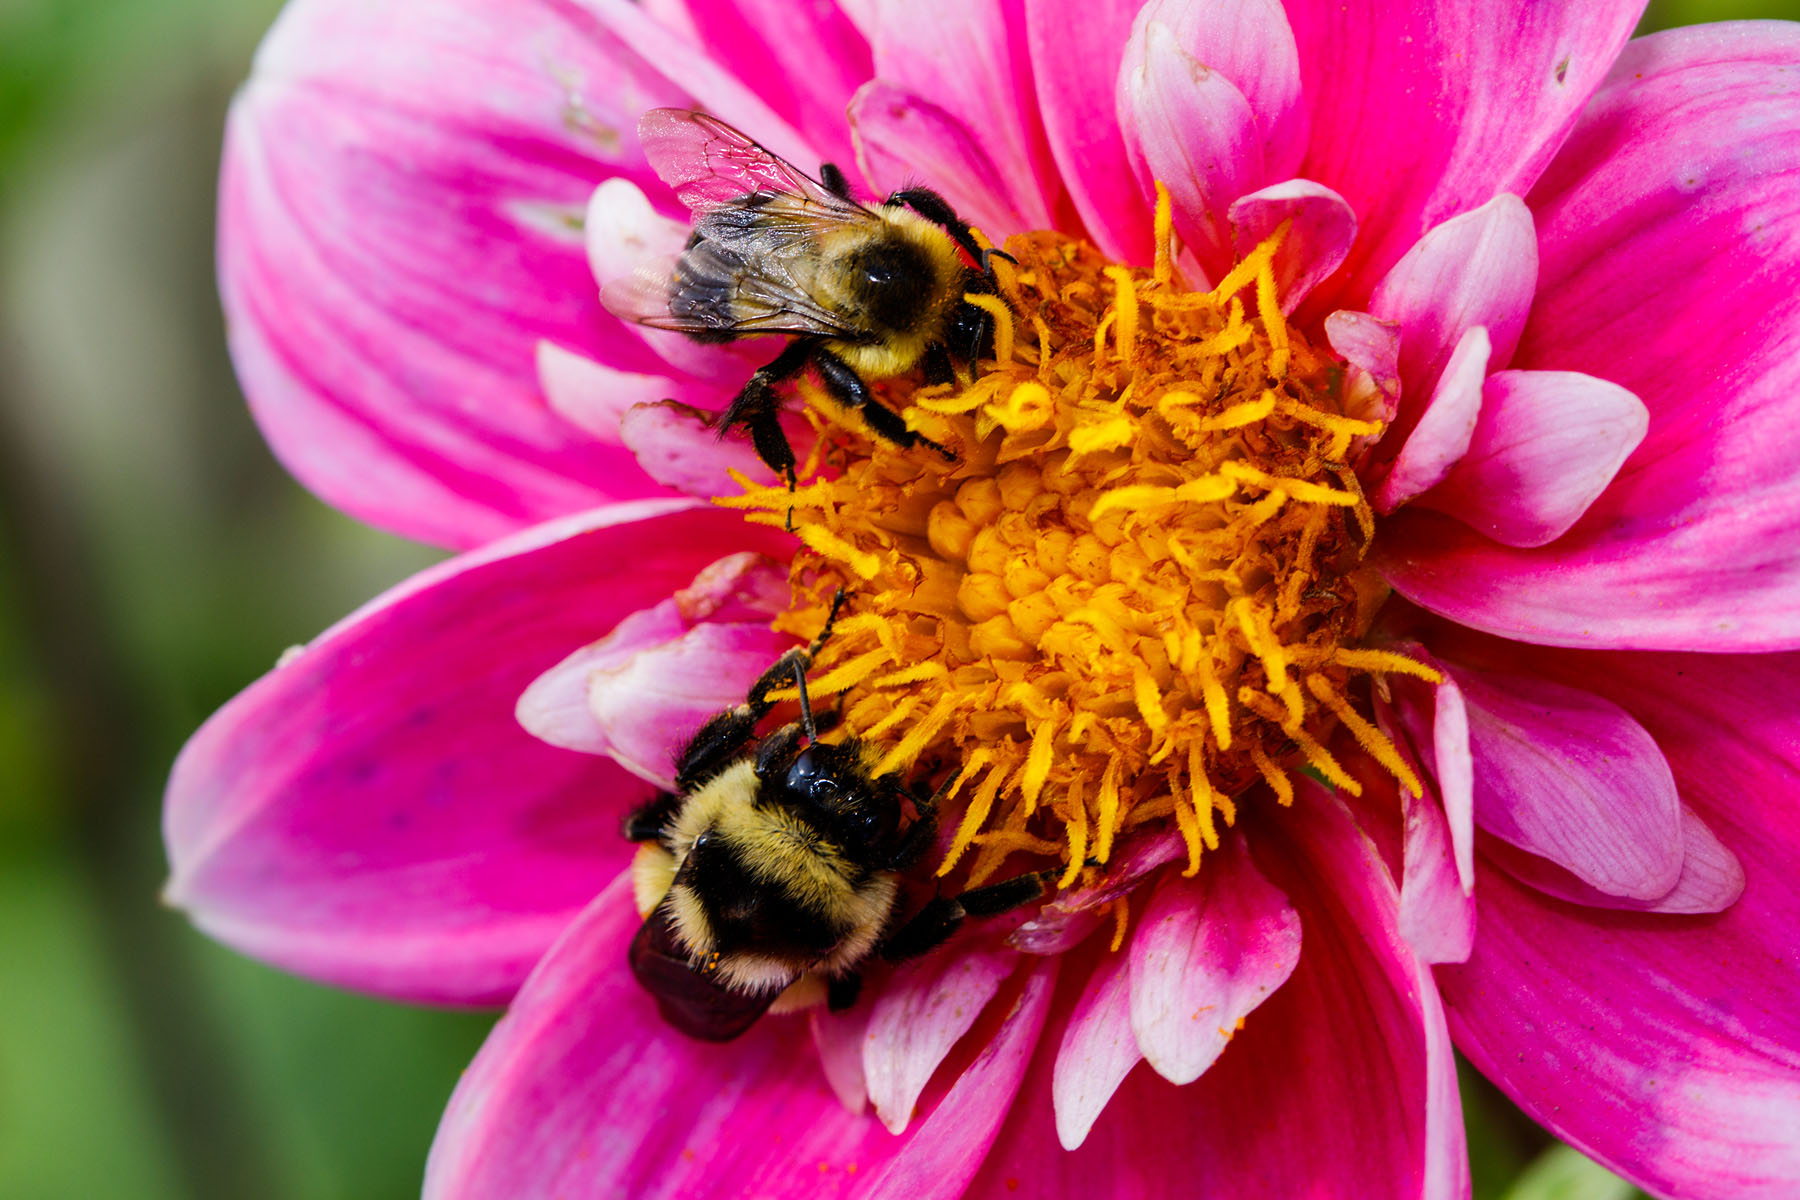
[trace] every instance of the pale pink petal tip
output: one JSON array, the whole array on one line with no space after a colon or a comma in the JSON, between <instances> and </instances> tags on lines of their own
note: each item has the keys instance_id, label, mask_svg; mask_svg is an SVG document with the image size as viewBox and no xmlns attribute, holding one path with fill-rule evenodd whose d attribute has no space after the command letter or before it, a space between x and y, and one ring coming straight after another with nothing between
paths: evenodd
<instances>
[{"instance_id":1,"label":"pale pink petal tip","mask_svg":"<svg viewBox=\"0 0 1800 1200\"><path fill-rule=\"evenodd\" d=\"M550 744L583 752L610 755L633 774L663 788L673 787L672 765L684 740L711 715L737 703L760 672L793 642L768 628L768 613L747 621L695 619L695 588L625 618L610 635L575 652L536 680L519 699L515 716L526 730ZM750 588L762 588L761 576L775 565L727 577ZM700 607L716 608L730 602L727 597L701 593ZM734 566L761 556L736 555L720 562ZM715 563L707 588L716 592L720 577Z\"/></svg>"},{"instance_id":2,"label":"pale pink petal tip","mask_svg":"<svg viewBox=\"0 0 1800 1200\"><path fill-rule=\"evenodd\" d=\"M1145 19L1148 9L1139 18L1121 68L1118 101L1128 157L1146 195L1159 180L1171 195L1175 230L1209 274L1220 275L1233 257L1228 212L1231 202L1260 184L1264 164L1261 134L1247 100L1229 79L1187 54L1168 25Z\"/></svg>"},{"instance_id":3,"label":"pale pink petal tip","mask_svg":"<svg viewBox=\"0 0 1800 1200\"><path fill-rule=\"evenodd\" d=\"M1289 225L1274 259L1273 267L1282 311L1291 314L1319 283L1331 275L1346 260L1358 228L1353 210L1336 192L1306 179L1292 179L1257 191L1233 201L1228 210L1235 253L1241 260L1285 223Z\"/></svg>"},{"instance_id":4,"label":"pale pink petal tip","mask_svg":"<svg viewBox=\"0 0 1800 1200\"><path fill-rule=\"evenodd\" d=\"M1553 371L1499 371L1483 384L1479 416L1467 453L1420 503L1455 517L1497 541L1510 546L1537 547L1553 541L1569 530L1606 488L1648 430L1648 410L1636 396L1616 384L1580 373Z\"/></svg>"},{"instance_id":5,"label":"pale pink petal tip","mask_svg":"<svg viewBox=\"0 0 1800 1200\"><path fill-rule=\"evenodd\" d=\"M1393 420L1399 408L1402 386L1399 367L1400 329L1396 323L1380 320L1367 313L1351 310L1340 310L1330 314L1323 323L1330 348L1347 363L1345 413L1355 418L1389 423Z\"/></svg>"},{"instance_id":6,"label":"pale pink petal tip","mask_svg":"<svg viewBox=\"0 0 1800 1200\"><path fill-rule=\"evenodd\" d=\"M538 343L536 357L538 384L551 410L597 440L612 446L623 445L619 424L626 410L636 404L653 402L669 395L673 385L666 376L628 372L604 365L546 341Z\"/></svg>"},{"instance_id":7,"label":"pale pink petal tip","mask_svg":"<svg viewBox=\"0 0 1800 1200\"><path fill-rule=\"evenodd\" d=\"M1745 888L1745 875L1738 857L1716 837L1699 816L1684 805L1681 816L1683 857L1678 881L1664 896L1646 900L1611 894L1587 884L1559 865L1492 839L1485 847L1486 856L1514 877L1548 895L1585 906L1662 913L1693 914L1723 912L1737 902Z\"/></svg>"},{"instance_id":8,"label":"pale pink petal tip","mask_svg":"<svg viewBox=\"0 0 1800 1200\"><path fill-rule=\"evenodd\" d=\"M1200 877L1166 876L1154 890L1130 945L1130 1017L1139 1048L1155 1070L1175 1084L1191 1083L1211 1066L1236 1032L1237 1023L1272 995L1292 973L1301 955L1300 919L1286 897L1257 871L1239 835L1231 834L1221 850L1206 857Z\"/></svg>"},{"instance_id":9,"label":"pale pink petal tip","mask_svg":"<svg viewBox=\"0 0 1800 1200\"><path fill-rule=\"evenodd\" d=\"M1387 515L1443 480L1468 449L1478 421L1483 395L1483 380L1489 364L1490 342L1486 329L1476 325L1466 330L1444 367L1429 402L1402 447L1389 473L1376 490L1371 502L1378 511Z\"/></svg>"},{"instance_id":10,"label":"pale pink petal tip","mask_svg":"<svg viewBox=\"0 0 1800 1200\"><path fill-rule=\"evenodd\" d=\"M715 424L717 416L671 399L654 403L633 405L620 416L619 435L648 475L662 485L691 496L709 498L731 494L741 490L731 474L732 470L756 483L766 485L777 482L774 472L761 462L751 444L739 434L721 438ZM804 443L795 446L796 453L804 455Z\"/></svg>"},{"instance_id":11,"label":"pale pink petal tip","mask_svg":"<svg viewBox=\"0 0 1800 1200\"><path fill-rule=\"evenodd\" d=\"M936 954L899 972L873 1005L863 1048L863 1070L870 1101L883 1124L893 1133L902 1133L910 1122L919 1097L943 1058L972 1026L1018 962L1018 952L1000 947L981 947L965 943L949 952Z\"/></svg>"},{"instance_id":12,"label":"pale pink petal tip","mask_svg":"<svg viewBox=\"0 0 1800 1200\"><path fill-rule=\"evenodd\" d=\"M1052 1099L1059 1142L1066 1151L1080 1147L1119 1086L1142 1057L1131 1023L1129 962L1124 955L1108 953L1096 965L1064 1031L1052 1073Z\"/></svg>"},{"instance_id":13,"label":"pale pink petal tip","mask_svg":"<svg viewBox=\"0 0 1800 1200\"><path fill-rule=\"evenodd\" d=\"M1476 209L1437 225L1418 241L1375 288L1367 311L1402 327L1400 366L1409 409L1433 394L1439 379L1469 329L1485 327L1491 346L1489 361L1493 368L1506 367L1522 333L1537 281L1538 249L1531 210L1516 196L1504 193Z\"/></svg>"},{"instance_id":14,"label":"pale pink petal tip","mask_svg":"<svg viewBox=\"0 0 1800 1200\"><path fill-rule=\"evenodd\" d=\"M1684 857L1681 810L1673 773L1653 737L1620 707L1593 694L1531 676L1483 674L1459 666L1455 675L1466 699L1475 776L1475 815L1481 829L1519 849L1552 861L1600 892L1636 900L1655 900L1668 894L1678 883Z\"/></svg>"}]
</instances>

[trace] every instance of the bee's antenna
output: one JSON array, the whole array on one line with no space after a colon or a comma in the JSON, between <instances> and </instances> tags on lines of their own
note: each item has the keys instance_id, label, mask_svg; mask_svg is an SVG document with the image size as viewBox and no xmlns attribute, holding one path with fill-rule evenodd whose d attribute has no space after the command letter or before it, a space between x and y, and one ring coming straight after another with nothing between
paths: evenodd
<instances>
[{"instance_id":1,"label":"bee's antenna","mask_svg":"<svg viewBox=\"0 0 1800 1200\"><path fill-rule=\"evenodd\" d=\"M817 731L806 684L806 660L797 658L792 667L799 698L801 726L809 742L816 741Z\"/></svg>"}]
</instances>

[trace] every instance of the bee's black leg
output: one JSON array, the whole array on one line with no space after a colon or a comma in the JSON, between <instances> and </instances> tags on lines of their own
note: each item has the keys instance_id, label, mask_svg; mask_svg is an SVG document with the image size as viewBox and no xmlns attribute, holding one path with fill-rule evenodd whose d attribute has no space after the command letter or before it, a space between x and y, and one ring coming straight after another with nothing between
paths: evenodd
<instances>
[{"instance_id":1,"label":"bee's black leg","mask_svg":"<svg viewBox=\"0 0 1800 1200\"><path fill-rule=\"evenodd\" d=\"M692 738L677 759L677 789L682 793L688 793L738 756L754 738L756 726L774 706L767 694L783 686L808 667L830 636L847 594L840 588L836 593L825 624L819 635L807 647L797 647L786 652L753 683L744 702L709 719Z\"/></svg>"},{"instance_id":2,"label":"bee's black leg","mask_svg":"<svg viewBox=\"0 0 1800 1200\"><path fill-rule=\"evenodd\" d=\"M865 381L844 360L820 346L813 353L813 360L828 391L840 404L860 411L871 432L904 448L922 444L934 450L953 462L955 456L944 447L909 428L901 417L875 400Z\"/></svg>"},{"instance_id":3,"label":"bee's black leg","mask_svg":"<svg viewBox=\"0 0 1800 1200\"><path fill-rule=\"evenodd\" d=\"M829 192L847 201L853 201L850 185L843 171L833 163L825 162L820 165L819 180Z\"/></svg>"},{"instance_id":4,"label":"bee's black leg","mask_svg":"<svg viewBox=\"0 0 1800 1200\"><path fill-rule=\"evenodd\" d=\"M860 974L852 973L846 975L830 977L827 982L827 1010L834 1013L845 1011L854 1005L860 993L862 981Z\"/></svg>"},{"instance_id":5,"label":"bee's black leg","mask_svg":"<svg viewBox=\"0 0 1800 1200\"><path fill-rule=\"evenodd\" d=\"M947 348L941 341L930 345L921 359L921 365L927 384L953 384L955 380L954 367Z\"/></svg>"},{"instance_id":6,"label":"bee's black leg","mask_svg":"<svg viewBox=\"0 0 1800 1200\"><path fill-rule=\"evenodd\" d=\"M632 811L625 820L623 831L626 838L634 842L644 842L658 839L680 808L679 798L674 793L662 792L647 803Z\"/></svg>"},{"instance_id":7,"label":"bee's black leg","mask_svg":"<svg viewBox=\"0 0 1800 1200\"><path fill-rule=\"evenodd\" d=\"M960 219L948 201L935 191L927 188L911 188L893 192L885 203L889 205L902 205L911 209L928 220L943 227L959 245L974 259L981 262L983 251L976 241L968 223Z\"/></svg>"},{"instance_id":8,"label":"bee's black leg","mask_svg":"<svg viewBox=\"0 0 1800 1200\"><path fill-rule=\"evenodd\" d=\"M877 952L890 961L901 961L921 955L943 944L960 928L966 918L995 916L1008 912L1043 896L1049 879L1061 872L1056 868L1034 872L965 892L955 897L937 897L926 904L918 913L883 940Z\"/></svg>"},{"instance_id":9,"label":"bee's black leg","mask_svg":"<svg viewBox=\"0 0 1800 1200\"><path fill-rule=\"evenodd\" d=\"M935 812L923 810L907 829L887 864L890 869L904 871L918 864L930 851L936 840L937 824Z\"/></svg>"},{"instance_id":10,"label":"bee's black leg","mask_svg":"<svg viewBox=\"0 0 1800 1200\"><path fill-rule=\"evenodd\" d=\"M802 372L813 357L817 346L813 339L794 339L773 361L755 371L727 408L718 425L719 436L724 437L735 427L746 427L759 458L772 470L786 479L790 490L795 486L795 455L779 423L781 401L776 386Z\"/></svg>"}]
</instances>

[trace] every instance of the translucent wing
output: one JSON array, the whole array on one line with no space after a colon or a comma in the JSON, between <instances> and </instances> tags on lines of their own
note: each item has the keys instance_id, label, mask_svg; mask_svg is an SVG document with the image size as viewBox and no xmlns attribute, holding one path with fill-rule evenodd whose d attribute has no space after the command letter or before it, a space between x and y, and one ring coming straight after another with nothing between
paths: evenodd
<instances>
[{"instance_id":1,"label":"translucent wing","mask_svg":"<svg viewBox=\"0 0 1800 1200\"><path fill-rule=\"evenodd\" d=\"M866 334L849 326L820 298L818 245L821 236L850 222L879 221L881 217L857 205L827 209L800 196L782 192L754 205L739 203L720 205L696 217L695 238L683 252L639 270L632 278L612 281L602 291L602 302L616 315L643 324L721 340L756 334L818 335L860 342Z\"/></svg>"},{"instance_id":2,"label":"translucent wing","mask_svg":"<svg viewBox=\"0 0 1800 1200\"><path fill-rule=\"evenodd\" d=\"M817 181L732 127L703 113L662 107L648 111L640 118L639 135L650 165L697 217L726 205L739 204L754 194L786 195L842 217L854 214L871 215L863 206L832 193Z\"/></svg>"}]
</instances>

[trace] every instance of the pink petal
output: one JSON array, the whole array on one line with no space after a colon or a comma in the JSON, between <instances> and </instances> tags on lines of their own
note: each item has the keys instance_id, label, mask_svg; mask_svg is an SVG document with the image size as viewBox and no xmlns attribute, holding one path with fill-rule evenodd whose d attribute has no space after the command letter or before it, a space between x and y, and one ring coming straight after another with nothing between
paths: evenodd
<instances>
[{"instance_id":1,"label":"pink petal","mask_svg":"<svg viewBox=\"0 0 1800 1200\"><path fill-rule=\"evenodd\" d=\"M1228 209L1235 253L1241 259L1286 222L1292 222L1272 263L1283 313L1292 313L1318 283L1332 274L1343 263L1356 236L1356 216L1345 201L1330 189L1303 179L1291 179L1238 198Z\"/></svg>"},{"instance_id":2,"label":"pink petal","mask_svg":"<svg viewBox=\"0 0 1800 1200\"><path fill-rule=\"evenodd\" d=\"M592 14L597 23L623 46L657 68L662 75L690 99L688 103L676 105L729 115L730 123L780 157L811 171L820 161L820 152L771 106L760 92L733 74L707 52L693 45L680 30L664 26L632 0L582 0L583 10ZM659 105L637 96L632 118Z\"/></svg>"},{"instance_id":3,"label":"pink petal","mask_svg":"<svg viewBox=\"0 0 1800 1200\"><path fill-rule=\"evenodd\" d=\"M662 1198L763 1194L848 1195L901 1146L874 1122L847 1112L830 1090L813 1055L795 1047L799 1027L791 1017L770 1017L739 1040L722 1045L693 1042L669 1030L626 967L627 947L639 924L628 879L622 877L591 903L544 958L456 1087L432 1148L423 1189L426 1200L518 1200L530 1196L585 1200L619 1196Z\"/></svg>"},{"instance_id":4,"label":"pink petal","mask_svg":"<svg viewBox=\"0 0 1800 1200\"><path fill-rule=\"evenodd\" d=\"M518 700L514 714L520 725L535 737L560 748L593 754L607 754L610 745L593 716L588 701L589 681L594 671L630 660L633 656L678 639L689 627L672 598L624 617L607 636L578 650L533 681Z\"/></svg>"},{"instance_id":5,"label":"pink petal","mask_svg":"<svg viewBox=\"0 0 1800 1200\"><path fill-rule=\"evenodd\" d=\"M966 939L898 972L874 1003L863 1050L863 1067L870 1099L883 1124L893 1133L903 1132L911 1120L918 1099L945 1056L970 1029L1018 963L1018 953L1002 948L984 948Z\"/></svg>"},{"instance_id":6,"label":"pink petal","mask_svg":"<svg viewBox=\"0 0 1800 1200\"><path fill-rule=\"evenodd\" d=\"M1057 895L1009 935L1007 943L1026 953L1045 955L1061 954L1071 949L1097 928L1102 918L1098 908L1131 892L1150 872L1185 855L1185 844L1177 831L1166 830L1156 834L1134 838L1119 848L1100 882Z\"/></svg>"},{"instance_id":7,"label":"pink petal","mask_svg":"<svg viewBox=\"0 0 1800 1200\"><path fill-rule=\"evenodd\" d=\"M1392 724L1428 771L1442 804L1458 880L1465 894L1474 886L1474 769L1471 753L1467 705L1457 681L1430 652L1416 642L1398 642L1391 649L1442 672L1443 680L1437 685L1397 676L1388 679L1393 699Z\"/></svg>"},{"instance_id":8,"label":"pink petal","mask_svg":"<svg viewBox=\"0 0 1800 1200\"><path fill-rule=\"evenodd\" d=\"M636 103L677 100L649 69L580 14L539 3L509 6L457 0L429 12L318 0L289 7L269 34L229 119L220 193L219 269L232 353L253 412L284 464L329 502L378 525L435 543L462 546L605 501L659 493L621 451L598 447L546 408L533 383L536 346L546 340L624 371L652 371L653 362L599 306L582 257L579 226L588 195L604 177L647 175L630 130Z\"/></svg>"},{"instance_id":9,"label":"pink petal","mask_svg":"<svg viewBox=\"0 0 1800 1200\"><path fill-rule=\"evenodd\" d=\"M649 279L656 277L658 287L666 285L666 274L692 231L688 221L671 219L656 210L637 183L616 177L605 181L590 196L585 217L585 249L594 284L606 299L619 290L630 296L634 287L649 287ZM689 376L735 390L770 352L759 342L704 345L679 332L631 323L625 327L660 359L665 373L678 377ZM634 395L630 403L660 399L672 393L667 385L657 396ZM553 406L563 410L545 382ZM615 396L612 407L629 407Z\"/></svg>"},{"instance_id":10,"label":"pink petal","mask_svg":"<svg viewBox=\"0 0 1800 1200\"><path fill-rule=\"evenodd\" d=\"M1538 551L1499 547L1457 523L1423 514L1403 514L1387 576L1406 596L1467 625L1542 644L1756 652L1800 645L1800 540L1791 535L1800 519L1800 419L1800 290L1793 288L1800 246L1800 107L1793 103L1800 35L1791 25L1764 24L1677 30L1632 44L1532 200L1541 234L1542 283L1515 366L1579 371L1617 383L1641 399L1650 413L1649 433L1611 485L1563 537Z\"/></svg>"},{"instance_id":11,"label":"pink petal","mask_svg":"<svg viewBox=\"0 0 1800 1200\"><path fill-rule=\"evenodd\" d=\"M1468 704L1470 744L1475 770L1475 816L1479 827L1514 846L1559 864L1596 889L1632 899L1653 900L1668 894L1679 877L1683 857L1679 798L1669 765L1651 735L1618 706L1591 693L1529 676L1489 674L1458 666L1454 674Z\"/></svg>"},{"instance_id":12,"label":"pink petal","mask_svg":"<svg viewBox=\"0 0 1800 1200\"><path fill-rule=\"evenodd\" d=\"M852 165L850 140L842 116L853 92L874 74L867 41L833 0L714 0L704 5L698 45L730 76L740 81L798 131L821 156L848 170ZM818 163L800 160L801 168L810 172ZM737 119L728 109L714 109L731 120Z\"/></svg>"},{"instance_id":13,"label":"pink petal","mask_svg":"<svg viewBox=\"0 0 1800 1200\"><path fill-rule=\"evenodd\" d=\"M1741 897L1746 879L1739 860L1690 808L1684 806L1681 814L1683 854L1680 876L1673 890L1651 901L1611 895L1588 885L1563 868L1494 839L1485 839L1484 854L1515 878L1548 895L1586 906L1663 913L1712 913L1725 911Z\"/></svg>"},{"instance_id":14,"label":"pink petal","mask_svg":"<svg viewBox=\"0 0 1800 1200\"><path fill-rule=\"evenodd\" d=\"M634 406L621 417L620 435L646 473L663 486L701 499L737 494L743 489L727 473L734 470L759 484L774 484L778 478L757 456L753 446L738 432L729 432L722 439L714 423L718 414L673 401Z\"/></svg>"},{"instance_id":15,"label":"pink petal","mask_svg":"<svg viewBox=\"0 0 1800 1200\"><path fill-rule=\"evenodd\" d=\"M1399 327L1391 322L1383 322L1365 313L1349 310L1332 312L1325 320L1324 326L1330 346L1351 368L1346 382L1347 414L1361 418L1391 422L1397 412L1402 388L1398 365L1400 340Z\"/></svg>"},{"instance_id":16,"label":"pink petal","mask_svg":"<svg viewBox=\"0 0 1800 1200\"><path fill-rule=\"evenodd\" d=\"M682 500L622 505L542 527L425 572L334 626L222 709L190 741L175 766L168 792L164 829L173 873L166 894L208 932L246 953L327 982L415 1000L482 1004L505 999L563 927L623 864L629 849L616 832L620 814L648 790L610 762L547 747L513 722L514 703L530 681L569 649L680 587L725 550L780 545L735 517Z\"/></svg>"},{"instance_id":17,"label":"pink petal","mask_svg":"<svg viewBox=\"0 0 1800 1200\"><path fill-rule=\"evenodd\" d=\"M1205 856L1199 877L1165 876L1155 889L1133 935L1130 950L1130 1021L1140 1050L1158 1074L1176 1084L1192 1083L1216 1061L1243 1021L1287 981L1301 955L1300 920L1285 896L1255 869L1239 835L1231 833L1218 851Z\"/></svg>"},{"instance_id":18,"label":"pink petal","mask_svg":"<svg viewBox=\"0 0 1800 1200\"><path fill-rule=\"evenodd\" d=\"M1469 448L1478 421L1483 397L1483 381L1489 365L1490 343L1486 328L1477 325L1466 330L1436 383L1435 389L1399 452L1389 473L1371 499L1377 511L1388 514L1444 479Z\"/></svg>"},{"instance_id":19,"label":"pink petal","mask_svg":"<svg viewBox=\"0 0 1800 1200\"><path fill-rule=\"evenodd\" d=\"M1361 233L1344 272L1321 290L1322 309L1363 306L1372 285L1427 231L1504 193L1525 194L1555 151L1636 24L1643 0L1602 0L1586 4L1548 5L1512 0L1423 0L1402 5L1349 5L1337 0L1285 0L1312 120L1307 158L1296 172L1333 188L1357 211Z\"/></svg>"},{"instance_id":20,"label":"pink petal","mask_svg":"<svg viewBox=\"0 0 1800 1200\"><path fill-rule=\"evenodd\" d=\"M1111 951L1100 957L1065 1027L1052 1071L1051 1090L1058 1139L1064 1150L1078 1149L1121 1083L1143 1056L1131 1028L1129 959Z\"/></svg>"},{"instance_id":21,"label":"pink petal","mask_svg":"<svg viewBox=\"0 0 1800 1200\"><path fill-rule=\"evenodd\" d=\"M1059 228L1068 223L1056 219L1066 202L1044 132L1040 125L1025 36L1024 0L968 0L923 12L909 0L884 0L873 7L874 27L868 31L874 54L875 76L904 93L928 98L965 129L972 131L1010 186L1009 192L1028 229ZM933 178L934 188L950 181Z\"/></svg>"},{"instance_id":22,"label":"pink petal","mask_svg":"<svg viewBox=\"0 0 1800 1200\"><path fill-rule=\"evenodd\" d=\"M967 1195L985 1199L1014 1195L1053 1200L1091 1200L1096 1196L1149 1200L1178 1192L1206 1196L1453 1198L1467 1195L1466 1163L1452 1054L1435 987L1395 932L1396 896L1384 865L1344 810L1309 788L1295 808L1249 833L1250 846L1268 848L1257 865L1294 902L1307 933L1305 953L1289 981L1254 1014L1213 1068L1193 1084L1177 1088L1150 1071L1132 1071L1077 1151L1060 1149L1051 1104L1053 1065L1040 1055L1023 1084L1015 1108ZM1059 1040L1074 1006L1071 995L1048 1034Z\"/></svg>"},{"instance_id":23,"label":"pink petal","mask_svg":"<svg viewBox=\"0 0 1800 1200\"><path fill-rule=\"evenodd\" d=\"M1115 95L1121 60L1141 0L1025 0L1027 42L1036 86L1036 95L1049 146L1072 203L1089 236L1109 259L1146 264L1152 257L1150 207L1133 179L1119 127ZM1069 36L1078 27L1080 37Z\"/></svg>"},{"instance_id":24,"label":"pink petal","mask_svg":"<svg viewBox=\"0 0 1800 1200\"><path fill-rule=\"evenodd\" d=\"M982 1164L1011 1109L1041 1036L1055 986L1058 959L1045 957L1029 968L995 1035L894 1157L886 1164L865 1193L857 1193L866 1200L908 1200L927 1195L960 1196Z\"/></svg>"},{"instance_id":25,"label":"pink petal","mask_svg":"<svg viewBox=\"0 0 1800 1200\"><path fill-rule=\"evenodd\" d=\"M544 397L553 411L598 441L611 446L623 446L619 425L624 413L635 404L653 403L669 396L677 386L665 375L621 371L593 361L546 342L540 342L537 355L537 373Z\"/></svg>"},{"instance_id":26,"label":"pink petal","mask_svg":"<svg viewBox=\"0 0 1800 1200\"><path fill-rule=\"evenodd\" d=\"M1470 329L1485 327L1491 345L1490 364L1495 369L1508 365L1529 310L1537 278L1537 247L1531 212L1517 196L1504 194L1475 210L1443 223L1422 237L1380 282L1369 301L1370 314L1402 326L1401 365L1404 393L1401 432L1421 415L1417 402L1429 397Z\"/></svg>"},{"instance_id":27,"label":"pink petal","mask_svg":"<svg viewBox=\"0 0 1800 1200\"><path fill-rule=\"evenodd\" d=\"M1010 234L1040 227L1024 214L1010 178L996 165L968 127L944 109L920 96L875 80L856 93L848 112L864 174L884 192L902 188L921 179L929 180L961 216L998 242Z\"/></svg>"},{"instance_id":28,"label":"pink petal","mask_svg":"<svg viewBox=\"0 0 1800 1200\"><path fill-rule=\"evenodd\" d=\"M1415 796L1402 786L1393 789L1401 810L1402 876L1397 922L1400 933L1424 963L1465 962L1474 941L1476 919L1473 891L1472 803L1467 787L1454 802L1459 814L1455 820L1448 813L1436 767L1424 765L1442 757L1435 744L1432 686L1421 681L1389 679L1395 703L1376 702L1377 722L1422 781L1423 795ZM1466 729L1461 739L1461 762L1468 764ZM1403 653L1432 661L1409 646ZM1453 692L1454 684L1447 679L1442 688ZM1460 710L1460 693L1454 693L1454 702Z\"/></svg>"},{"instance_id":29,"label":"pink petal","mask_svg":"<svg viewBox=\"0 0 1800 1200\"><path fill-rule=\"evenodd\" d=\"M1439 971L1460 1048L1539 1122L1651 1192L1708 1200L1775 1200L1800 1190L1800 1009L1792 1002L1800 987L1793 914L1800 910L1800 811L1789 801L1800 781L1800 695L1792 685L1800 670L1797 657L1562 653L1533 655L1533 666L1594 687L1630 709L1660 743L1693 810L1741 860L1746 879L1742 899L1717 916L1674 917L1570 907L1490 871L1482 874L1482 935L1468 966Z\"/></svg>"},{"instance_id":30,"label":"pink petal","mask_svg":"<svg viewBox=\"0 0 1800 1200\"><path fill-rule=\"evenodd\" d=\"M1260 129L1245 97L1222 73L1212 70L1183 48L1171 28L1147 18L1148 9L1139 18L1125 53L1118 84L1118 109L1126 131L1125 147L1141 187L1148 194L1157 180L1169 189L1177 234L1211 277L1221 277L1233 258L1228 212L1231 202L1260 184L1265 173Z\"/></svg>"},{"instance_id":31,"label":"pink petal","mask_svg":"<svg viewBox=\"0 0 1800 1200\"><path fill-rule=\"evenodd\" d=\"M1426 506L1448 513L1497 541L1510 546L1537 547L1555 540L1570 528L1605 489L1644 435L1649 419L1643 403L1618 385L1577 372L1499 371L1483 384L1480 414L1468 452L1453 467L1448 477L1421 500Z\"/></svg>"},{"instance_id":32,"label":"pink petal","mask_svg":"<svg viewBox=\"0 0 1800 1200\"><path fill-rule=\"evenodd\" d=\"M868 1095L863 1063L863 1046L871 1014L870 1004L858 1004L846 1012L834 1013L822 1006L811 1009L808 1016L814 1044L823 1072L835 1095L846 1110L855 1115L862 1115L868 1107Z\"/></svg>"}]
</instances>

